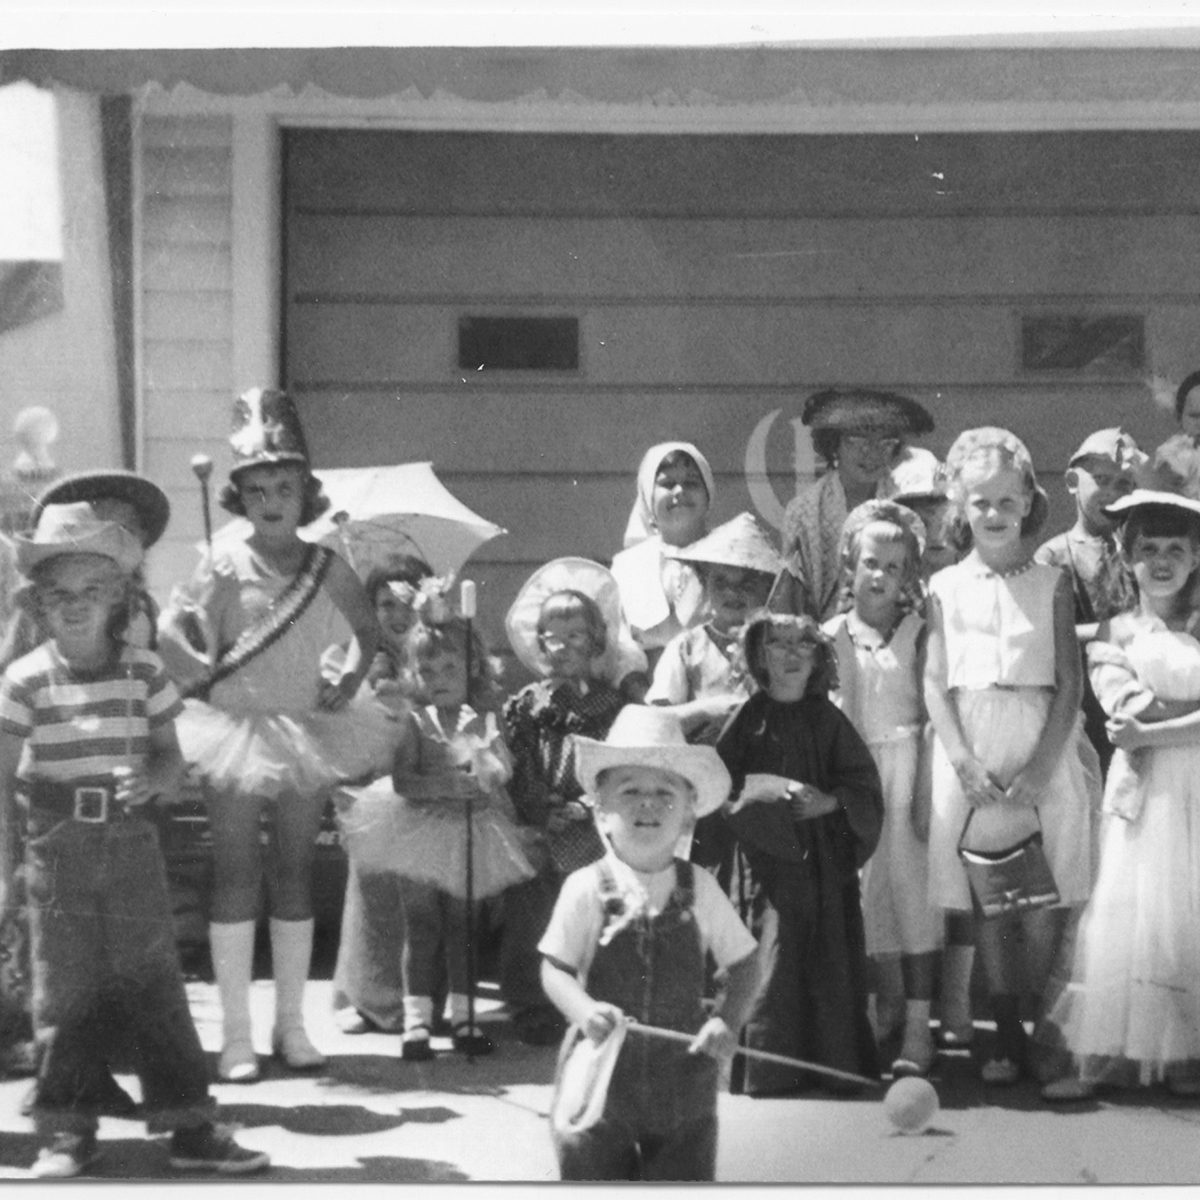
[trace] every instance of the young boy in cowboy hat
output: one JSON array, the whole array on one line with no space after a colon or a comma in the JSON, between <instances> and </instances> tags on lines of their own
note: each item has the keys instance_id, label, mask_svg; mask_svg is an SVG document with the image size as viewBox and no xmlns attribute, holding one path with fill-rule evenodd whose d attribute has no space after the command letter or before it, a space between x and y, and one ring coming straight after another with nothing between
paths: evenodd
<instances>
[{"instance_id":1,"label":"young boy in cowboy hat","mask_svg":"<svg viewBox=\"0 0 1200 1200\"><path fill-rule=\"evenodd\" d=\"M165 531L171 513L166 493L151 481L130 471L111 469L67 475L56 480L37 496L29 517L30 527L35 529L46 506L87 502L98 519L116 522L137 538L145 552L156 543ZM30 594L26 588L16 594L17 606L7 626L0 648L0 671L45 640L46 632L21 600ZM136 588L124 640L142 648L156 649L157 606L142 584L140 564L133 576ZM29 980L27 923L19 896L23 885L20 879L10 894L11 916L0 929L0 940L10 945L17 981ZM126 1117L136 1114L136 1103L108 1073L97 1078L96 1104L108 1115ZM3 1067L12 1074L30 1074L36 1071L34 1042L18 1040L4 1052ZM5 1001L21 1013L11 1026L18 1038L29 1029L30 1007L27 989L18 982L13 995L5 989Z\"/></svg>"},{"instance_id":2,"label":"young boy in cowboy hat","mask_svg":"<svg viewBox=\"0 0 1200 1200\"><path fill-rule=\"evenodd\" d=\"M675 845L699 816L716 811L728 796L730 778L713 747L688 745L676 717L661 708L631 705L620 711L605 741L578 738L577 775L595 807L595 819L609 846L603 859L569 875L564 884L540 947L544 990L571 1025L563 1052L583 1036L598 1044L620 1031L628 1019L692 1036L690 1045L631 1032L637 1040L620 1048L598 1120L586 1128L552 1128L563 1180L713 1180L715 1171L720 1060L731 1054L757 984L756 944L711 875L674 856ZM709 955L725 980L713 1010L704 1009Z\"/></svg>"},{"instance_id":3,"label":"young boy in cowboy hat","mask_svg":"<svg viewBox=\"0 0 1200 1200\"><path fill-rule=\"evenodd\" d=\"M670 707L680 720L689 741L713 744L730 713L747 697L754 686L747 672L738 666L736 653L741 631L750 615L765 604L782 563L770 537L752 513L743 512L696 542L670 555L695 567L702 581L708 616L703 624L684 631L668 642L655 667L652 683L644 702Z\"/></svg>"},{"instance_id":4,"label":"young boy in cowboy hat","mask_svg":"<svg viewBox=\"0 0 1200 1200\"><path fill-rule=\"evenodd\" d=\"M89 503L46 505L34 533L16 541L18 567L32 582L34 610L50 639L9 667L0 683L0 857L11 860L14 828L19 819L26 827L25 863L32 931L35 1025L42 1052L32 1112L38 1129L50 1138L32 1169L39 1179L79 1175L96 1154L96 1080L107 1072L119 1044L131 1050L143 1090L143 1111L151 1131L171 1131L171 1167L241 1174L266 1167L268 1156L242 1148L213 1121L215 1106L208 1092L207 1065L190 1016L176 952L162 856L154 826L141 815L148 801L177 787L183 766L173 725L181 703L157 656L122 639L132 604L132 574L143 558L140 541L116 522L99 520Z\"/></svg>"}]
</instances>

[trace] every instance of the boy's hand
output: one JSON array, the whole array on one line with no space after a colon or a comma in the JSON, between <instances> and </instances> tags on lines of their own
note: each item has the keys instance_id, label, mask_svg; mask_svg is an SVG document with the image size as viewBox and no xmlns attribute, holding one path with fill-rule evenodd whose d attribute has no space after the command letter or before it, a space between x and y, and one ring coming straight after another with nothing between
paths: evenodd
<instances>
[{"instance_id":1,"label":"boy's hand","mask_svg":"<svg viewBox=\"0 0 1200 1200\"><path fill-rule=\"evenodd\" d=\"M706 1054L717 1059L724 1059L733 1055L737 1045L737 1039L733 1032L721 1017L715 1015L706 1021L688 1048L688 1054Z\"/></svg>"},{"instance_id":2,"label":"boy's hand","mask_svg":"<svg viewBox=\"0 0 1200 1200\"><path fill-rule=\"evenodd\" d=\"M596 1044L601 1044L624 1018L624 1013L620 1008L606 1002L593 1002L581 1022L581 1027L586 1035Z\"/></svg>"},{"instance_id":3,"label":"boy's hand","mask_svg":"<svg viewBox=\"0 0 1200 1200\"><path fill-rule=\"evenodd\" d=\"M143 770L126 766L113 768L115 783L114 791L115 799L127 807L138 807L150 801L154 795L147 776Z\"/></svg>"}]
</instances>

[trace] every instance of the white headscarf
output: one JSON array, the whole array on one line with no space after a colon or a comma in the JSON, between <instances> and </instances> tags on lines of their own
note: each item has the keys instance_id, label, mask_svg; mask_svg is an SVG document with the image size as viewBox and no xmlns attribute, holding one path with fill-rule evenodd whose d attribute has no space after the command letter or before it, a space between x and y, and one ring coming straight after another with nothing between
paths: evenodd
<instances>
[{"instance_id":1,"label":"white headscarf","mask_svg":"<svg viewBox=\"0 0 1200 1200\"><path fill-rule=\"evenodd\" d=\"M637 473L637 498L627 523L623 544L627 548L653 536L657 530L653 515L653 492L656 475L664 459L676 452L687 454L696 464L705 485L710 510L714 501L714 479L711 467L706 457L693 444L679 441L673 441L653 445L644 455Z\"/></svg>"}]
</instances>

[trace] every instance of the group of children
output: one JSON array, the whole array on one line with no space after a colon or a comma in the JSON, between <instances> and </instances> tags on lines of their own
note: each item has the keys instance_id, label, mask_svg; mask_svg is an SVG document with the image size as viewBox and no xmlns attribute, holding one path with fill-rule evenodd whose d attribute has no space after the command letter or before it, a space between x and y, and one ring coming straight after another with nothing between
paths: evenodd
<instances>
[{"instance_id":1,"label":"group of children","mask_svg":"<svg viewBox=\"0 0 1200 1200\"><path fill-rule=\"evenodd\" d=\"M226 508L248 520L216 543L159 617L137 579L143 551L166 526L165 496L147 481L113 472L41 498L33 531L17 539L25 632L10 637L0 691L0 831L5 909L23 903L30 919L38 1076L30 1109L47 1142L33 1170L48 1179L85 1170L117 1063L133 1063L149 1128L172 1131L171 1165L236 1173L267 1165L218 1126L175 955L162 859L146 804L173 795L187 762L203 784L215 847L210 939L224 1022L217 1078L247 1084L260 1075L248 999L260 889L266 881L276 1002L271 1051L295 1071L324 1064L302 1023L312 935L310 872L320 813L334 792L350 869L335 985L343 1031L395 1030L403 1060L425 1061L447 1016L454 1049L474 1055L494 1049L470 1002L482 900L502 908L501 993L524 1041L613 1049L588 1117L553 1124L563 1179L712 1179L719 1061L735 1054L730 1086L753 1095L785 1094L840 1078L929 1073L936 1059L931 1016L940 977L942 1045L969 1044L971 963L978 953L996 1033L981 1075L998 1086L1035 1072L1049 1101L1078 1100L1104 1085L1164 1083L1179 1095L1200 1094L1200 824L1190 816L1200 705L1200 498L1189 496L1188 447L1169 445L1151 462L1120 429L1089 435L1067 465L1076 525L1042 544L1048 505L1027 449L1013 433L989 426L960 434L942 464L905 442L933 424L916 402L886 391L824 391L804 411L832 479L790 508L783 550L748 512L710 531L714 474L697 446L679 441L652 446L638 471L637 502L613 568L582 558L554 559L527 579L505 620L511 649L536 680L506 699L477 627L426 563L410 558L361 582L340 556L299 536L327 505L287 394L256 389L237 399ZM1043 849L1054 895L986 914L962 862L998 860L1031 843ZM1191 385L1177 405L1189 438Z\"/></svg>"}]
</instances>

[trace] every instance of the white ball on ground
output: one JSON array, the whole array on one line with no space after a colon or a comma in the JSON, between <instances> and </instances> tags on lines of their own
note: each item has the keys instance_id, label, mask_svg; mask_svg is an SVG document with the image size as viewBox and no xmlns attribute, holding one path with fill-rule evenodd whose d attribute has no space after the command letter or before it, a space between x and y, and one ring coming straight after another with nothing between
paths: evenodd
<instances>
[{"instance_id":1,"label":"white ball on ground","mask_svg":"<svg viewBox=\"0 0 1200 1200\"><path fill-rule=\"evenodd\" d=\"M895 1128L906 1133L922 1132L939 1112L939 1100L936 1090L927 1079L917 1076L908 1076L896 1080L886 1092L883 1102L888 1119Z\"/></svg>"}]
</instances>

